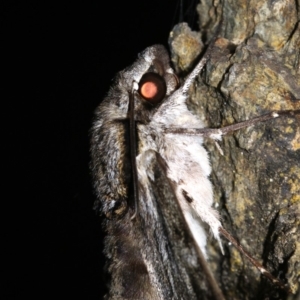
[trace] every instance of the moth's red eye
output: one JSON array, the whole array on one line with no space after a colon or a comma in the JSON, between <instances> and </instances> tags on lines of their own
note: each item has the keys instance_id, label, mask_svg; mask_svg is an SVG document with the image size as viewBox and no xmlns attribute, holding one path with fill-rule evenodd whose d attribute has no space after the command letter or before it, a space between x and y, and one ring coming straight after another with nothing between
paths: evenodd
<instances>
[{"instance_id":1,"label":"moth's red eye","mask_svg":"<svg viewBox=\"0 0 300 300\"><path fill-rule=\"evenodd\" d=\"M151 72L144 74L139 83L139 94L146 100L153 104L156 104L162 101L166 94L166 89L167 91L166 84L164 78L159 75L159 74Z\"/></svg>"}]
</instances>

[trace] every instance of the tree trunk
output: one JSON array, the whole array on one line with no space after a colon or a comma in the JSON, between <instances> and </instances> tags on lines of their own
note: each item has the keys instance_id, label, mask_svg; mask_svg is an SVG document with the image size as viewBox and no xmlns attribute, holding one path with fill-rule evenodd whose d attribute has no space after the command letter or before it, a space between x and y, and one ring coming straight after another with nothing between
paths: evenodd
<instances>
[{"instance_id":1,"label":"tree trunk","mask_svg":"<svg viewBox=\"0 0 300 300\"><path fill-rule=\"evenodd\" d=\"M284 0L274 1L247 1L243 0L218 2L209 0L202 0L198 6L200 34L190 31L186 24L176 25L170 36L170 44L173 62L176 66L178 72L184 75L190 71L197 60L194 59L203 49L200 35L206 44L210 41L223 13L223 25L211 57L204 69L201 76L190 90L189 107L207 123L207 127L217 128L252 118L274 110L294 110L300 108L300 48L299 1ZM221 155L213 141L207 139L204 144L209 152L213 171L211 177L214 188L216 206L221 215L223 227L239 240L243 246L275 276L288 283L294 295L299 289L300 259L300 232L299 227L300 205L300 117L293 118L280 118L243 129L224 137L220 144L225 156ZM225 256L222 255L216 242L211 238L209 248L209 265L227 299L291 299L298 296L289 296L274 287L232 246L224 240Z\"/></svg>"}]
</instances>

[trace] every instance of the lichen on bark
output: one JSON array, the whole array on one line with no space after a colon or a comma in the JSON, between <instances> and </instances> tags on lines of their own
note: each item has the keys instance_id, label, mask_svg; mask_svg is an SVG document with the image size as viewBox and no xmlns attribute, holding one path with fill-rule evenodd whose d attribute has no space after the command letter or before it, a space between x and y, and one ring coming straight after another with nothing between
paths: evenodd
<instances>
[{"instance_id":1,"label":"lichen on bark","mask_svg":"<svg viewBox=\"0 0 300 300\"><path fill-rule=\"evenodd\" d=\"M204 0L198 5L200 32L198 36L206 37L208 43L223 14L222 28L210 59L200 77L190 91L189 107L205 121L208 127L220 127L255 117L274 110L300 109L300 45L299 2L287 0L275 1L216 1ZM250 253L267 267L276 276L287 282L295 295L299 289L300 271L300 232L299 228L300 206L300 116L292 118L280 118L241 130L224 137L220 144L225 156L221 156L213 141L206 140L205 145L210 154L213 171L211 177L214 187L216 205L221 214L223 226L232 233ZM226 252L225 256L221 255L217 245L211 239L210 252L210 264L225 294L228 299L285 299L289 297L272 286L241 256L237 250L224 241ZM184 44L197 36L184 25L179 25L170 36L170 45L174 63L184 60L179 53L185 53L185 58L189 57L191 63L177 66L184 75L195 62L193 53L203 51L203 47L193 48L194 43ZM192 55L187 54L189 47Z\"/></svg>"}]
</instances>

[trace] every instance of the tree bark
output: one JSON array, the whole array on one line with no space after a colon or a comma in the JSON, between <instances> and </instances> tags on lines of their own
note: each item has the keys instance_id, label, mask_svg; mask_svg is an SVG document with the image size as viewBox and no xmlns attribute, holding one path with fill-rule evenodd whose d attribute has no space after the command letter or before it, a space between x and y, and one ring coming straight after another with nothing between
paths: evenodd
<instances>
[{"instance_id":1,"label":"tree bark","mask_svg":"<svg viewBox=\"0 0 300 300\"><path fill-rule=\"evenodd\" d=\"M222 255L216 242L211 238L209 248L209 264L227 299L294 299L299 289L300 259L300 232L299 228L300 206L300 116L292 118L280 118L243 129L224 137L220 144L225 156L221 155L213 141L206 139L205 145L210 154L213 171L211 177L214 187L216 206L221 214L223 227L240 241L243 246L275 276L288 283L294 295L289 296L272 285L232 246L224 240L225 256ZM264 1L260 0L248 1L243 0L218 2L209 0L202 0L198 7L200 33L193 32L184 24L176 25L170 36L170 45L173 63L183 76L189 72L197 61L196 57L204 49L200 36L207 45L222 17L222 28L211 57L198 80L190 91L189 107L205 121L208 127L218 128L255 117L274 110L294 110L300 108L300 27L299 20L300 14L299 1L286 0L274 1Z\"/></svg>"}]
</instances>

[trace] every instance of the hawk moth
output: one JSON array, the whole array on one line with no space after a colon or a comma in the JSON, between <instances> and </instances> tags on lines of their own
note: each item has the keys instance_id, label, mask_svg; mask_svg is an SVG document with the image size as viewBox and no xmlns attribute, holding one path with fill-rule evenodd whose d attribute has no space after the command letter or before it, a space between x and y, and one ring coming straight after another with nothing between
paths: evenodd
<instances>
[{"instance_id":1,"label":"hawk moth","mask_svg":"<svg viewBox=\"0 0 300 300\"><path fill-rule=\"evenodd\" d=\"M168 54L162 46L156 45L145 50L133 65L119 73L107 96L98 108L92 131L92 167L95 187L98 197L95 206L105 216L104 225L107 235L105 242L105 252L108 258L108 272L112 275L108 297L112 299L197 299L207 293L200 269L205 267L199 265L197 245L206 257L206 227L210 228L222 248L219 231L222 226L217 211L212 208L213 200L212 186L209 179L210 169L207 151L202 146L203 135L217 139L225 132L202 130L205 126L200 119L187 109L186 102L188 88L207 60L208 55L201 61L182 85L170 66ZM281 112L266 115L267 119L278 117ZM241 126L247 126L252 123L246 123ZM293 112L283 112L289 114Z\"/></svg>"}]
</instances>

